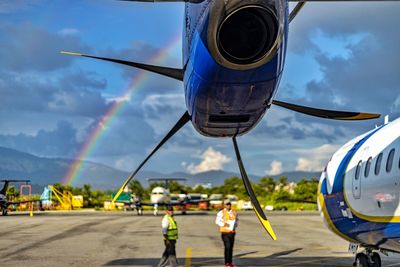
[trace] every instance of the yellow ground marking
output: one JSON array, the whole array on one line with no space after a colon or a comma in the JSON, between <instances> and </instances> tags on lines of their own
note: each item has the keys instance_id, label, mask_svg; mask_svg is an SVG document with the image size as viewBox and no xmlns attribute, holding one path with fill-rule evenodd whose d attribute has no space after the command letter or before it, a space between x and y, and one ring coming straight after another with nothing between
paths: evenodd
<instances>
[{"instance_id":1,"label":"yellow ground marking","mask_svg":"<svg viewBox=\"0 0 400 267\"><path fill-rule=\"evenodd\" d=\"M187 247L185 257L185 267L191 267L191 263L192 251L191 247Z\"/></svg>"}]
</instances>

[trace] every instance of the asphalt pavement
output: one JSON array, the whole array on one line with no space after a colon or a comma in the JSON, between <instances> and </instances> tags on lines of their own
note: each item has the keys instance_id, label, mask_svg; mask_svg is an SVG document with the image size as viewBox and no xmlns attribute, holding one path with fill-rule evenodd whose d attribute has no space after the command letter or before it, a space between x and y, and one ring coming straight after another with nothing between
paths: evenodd
<instances>
[{"instance_id":1,"label":"asphalt pavement","mask_svg":"<svg viewBox=\"0 0 400 267\"><path fill-rule=\"evenodd\" d=\"M151 266L156 266L164 248L161 232L161 222L162 216L154 217L150 211L139 217L133 212L113 212L75 211L73 212L40 212L31 217L26 213L12 213L8 216L0 217L0 266ZM332 233L326 228L317 212L296 212L272 213L268 215L278 237L278 241L272 241L264 231L252 212L240 212L239 223L234 250L234 265L239 266L352 266L353 256L347 252L348 243ZM223 247L218 228L214 223L216 212L190 212L186 215L175 215L179 230L177 249L178 262L182 266L223 266ZM400 258L382 256L384 266L400 266Z\"/></svg>"}]
</instances>

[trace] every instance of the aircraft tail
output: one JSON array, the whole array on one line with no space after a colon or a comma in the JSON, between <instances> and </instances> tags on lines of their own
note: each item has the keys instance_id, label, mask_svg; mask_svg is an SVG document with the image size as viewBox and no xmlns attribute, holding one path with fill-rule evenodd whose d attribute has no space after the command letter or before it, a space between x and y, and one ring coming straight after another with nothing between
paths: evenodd
<instances>
[{"instance_id":1,"label":"aircraft tail","mask_svg":"<svg viewBox=\"0 0 400 267\"><path fill-rule=\"evenodd\" d=\"M6 180L4 181L4 185L0 192L0 194L5 195L6 195L7 190L8 188L9 182L10 181Z\"/></svg>"},{"instance_id":2,"label":"aircraft tail","mask_svg":"<svg viewBox=\"0 0 400 267\"><path fill-rule=\"evenodd\" d=\"M1 194L5 195L9 186L10 181L11 182L15 182L24 183L24 182L28 184L31 181L29 180L0 180L0 182L4 182L4 186L3 187L0 191L0 195Z\"/></svg>"}]
</instances>

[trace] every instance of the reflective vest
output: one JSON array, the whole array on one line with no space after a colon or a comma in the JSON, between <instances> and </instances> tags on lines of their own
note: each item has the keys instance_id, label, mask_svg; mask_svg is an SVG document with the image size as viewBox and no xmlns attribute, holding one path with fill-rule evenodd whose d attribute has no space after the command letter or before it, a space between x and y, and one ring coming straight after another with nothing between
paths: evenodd
<instances>
[{"instance_id":1,"label":"reflective vest","mask_svg":"<svg viewBox=\"0 0 400 267\"><path fill-rule=\"evenodd\" d=\"M168 240L177 240L178 238L178 233L177 224L175 220L174 220L172 216L166 215L165 214L164 219L166 216L169 222L169 226L167 230L167 236Z\"/></svg>"},{"instance_id":2,"label":"reflective vest","mask_svg":"<svg viewBox=\"0 0 400 267\"><path fill-rule=\"evenodd\" d=\"M236 211L232 209L232 213L230 217L229 212L226 208L224 208L223 213L223 220L225 225L229 220L234 221L236 220ZM236 231L235 230L231 230L227 227L223 226L220 227L220 232L228 233L232 233Z\"/></svg>"}]
</instances>

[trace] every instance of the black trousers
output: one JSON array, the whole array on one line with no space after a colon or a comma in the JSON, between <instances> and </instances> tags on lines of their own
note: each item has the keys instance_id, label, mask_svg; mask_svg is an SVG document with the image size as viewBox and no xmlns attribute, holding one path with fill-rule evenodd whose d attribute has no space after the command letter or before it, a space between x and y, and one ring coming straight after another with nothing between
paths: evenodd
<instances>
[{"instance_id":1,"label":"black trousers","mask_svg":"<svg viewBox=\"0 0 400 267\"><path fill-rule=\"evenodd\" d=\"M162 267L167 266L167 264L172 267L178 266L177 260L176 257L176 253L175 248L176 244L176 240L168 240L170 241L164 240L165 245L165 249L163 253L162 257L157 267Z\"/></svg>"},{"instance_id":2,"label":"black trousers","mask_svg":"<svg viewBox=\"0 0 400 267\"><path fill-rule=\"evenodd\" d=\"M229 263L230 265L232 262L233 249L235 237L235 233L221 233L221 235L224 245L225 251L224 249L225 264Z\"/></svg>"}]
</instances>

